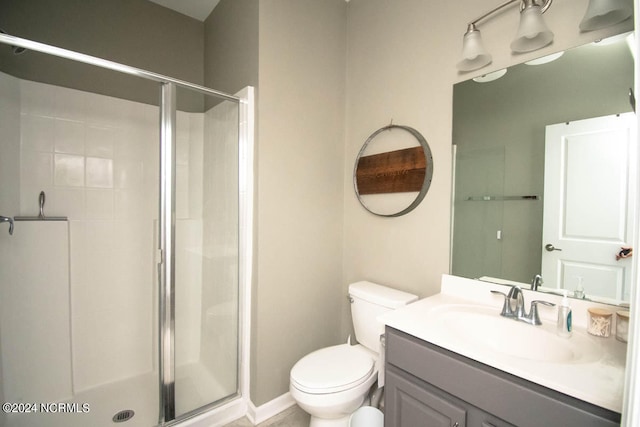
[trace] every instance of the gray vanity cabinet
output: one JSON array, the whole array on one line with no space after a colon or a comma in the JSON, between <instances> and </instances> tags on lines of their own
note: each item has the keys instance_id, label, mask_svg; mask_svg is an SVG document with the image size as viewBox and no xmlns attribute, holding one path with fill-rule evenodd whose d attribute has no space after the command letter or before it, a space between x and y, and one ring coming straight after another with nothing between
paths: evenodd
<instances>
[{"instance_id":1,"label":"gray vanity cabinet","mask_svg":"<svg viewBox=\"0 0 640 427\"><path fill-rule=\"evenodd\" d=\"M413 377L394 366L390 366L387 372L385 411L385 426L424 427L461 427L470 426L493 427L513 427L512 425L474 407L455 397L440 390L425 382Z\"/></svg>"},{"instance_id":2,"label":"gray vanity cabinet","mask_svg":"<svg viewBox=\"0 0 640 427\"><path fill-rule=\"evenodd\" d=\"M620 425L620 414L596 406L533 383L454 353L391 328L387 327L386 335L385 394L385 427L528 427L551 426L574 427L611 427Z\"/></svg>"}]
</instances>

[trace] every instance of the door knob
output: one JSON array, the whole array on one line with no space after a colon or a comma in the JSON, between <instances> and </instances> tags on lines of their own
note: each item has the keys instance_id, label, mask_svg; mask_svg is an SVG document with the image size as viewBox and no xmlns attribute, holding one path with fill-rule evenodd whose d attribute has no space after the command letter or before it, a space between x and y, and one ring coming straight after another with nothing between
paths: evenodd
<instances>
[{"instance_id":1,"label":"door knob","mask_svg":"<svg viewBox=\"0 0 640 427\"><path fill-rule=\"evenodd\" d=\"M563 250L559 248L555 248L552 244L546 244L545 247L546 250L550 252L555 251L561 251Z\"/></svg>"}]
</instances>

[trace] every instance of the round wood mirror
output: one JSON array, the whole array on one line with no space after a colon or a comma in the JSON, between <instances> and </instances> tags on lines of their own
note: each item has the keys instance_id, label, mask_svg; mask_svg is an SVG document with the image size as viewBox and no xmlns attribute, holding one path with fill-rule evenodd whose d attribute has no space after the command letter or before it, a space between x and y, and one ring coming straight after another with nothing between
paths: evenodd
<instances>
[{"instance_id":1,"label":"round wood mirror","mask_svg":"<svg viewBox=\"0 0 640 427\"><path fill-rule=\"evenodd\" d=\"M416 130L411 127L391 124L375 131L365 142L359 152L355 164L353 176L354 188L359 201L365 209L375 215L387 217L395 217L403 215L415 209L424 198L430 186L433 170L433 160L429 146L425 138Z\"/></svg>"}]
</instances>

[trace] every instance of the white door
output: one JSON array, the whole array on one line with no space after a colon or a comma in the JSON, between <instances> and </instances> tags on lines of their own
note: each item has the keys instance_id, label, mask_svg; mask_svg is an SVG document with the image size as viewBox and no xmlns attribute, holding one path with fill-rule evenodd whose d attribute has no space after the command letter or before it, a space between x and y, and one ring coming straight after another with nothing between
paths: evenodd
<instances>
[{"instance_id":1,"label":"white door","mask_svg":"<svg viewBox=\"0 0 640 427\"><path fill-rule=\"evenodd\" d=\"M629 300L632 262L629 258L616 261L615 255L624 246L631 246L635 211L636 152L635 133L635 117L633 113L608 116L546 126L542 274L546 286L574 291L581 276L586 296L594 295L613 300Z\"/></svg>"}]
</instances>

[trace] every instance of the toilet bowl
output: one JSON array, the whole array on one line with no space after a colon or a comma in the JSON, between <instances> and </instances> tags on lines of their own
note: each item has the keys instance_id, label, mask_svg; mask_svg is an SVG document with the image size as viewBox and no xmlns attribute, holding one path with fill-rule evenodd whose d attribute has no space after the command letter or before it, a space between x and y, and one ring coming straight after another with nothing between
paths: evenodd
<instances>
[{"instance_id":1,"label":"toilet bowl","mask_svg":"<svg viewBox=\"0 0 640 427\"><path fill-rule=\"evenodd\" d=\"M377 379L377 368L374 354L361 345L343 344L322 349L305 356L292 369L290 379L290 392L292 397L302 409L312 415L310 426L316 427L343 426L348 425L348 419L353 412L365 403L369 391Z\"/></svg>"},{"instance_id":2,"label":"toilet bowl","mask_svg":"<svg viewBox=\"0 0 640 427\"><path fill-rule=\"evenodd\" d=\"M376 317L383 313L417 300L417 296L369 282L358 282L349 286L349 290L355 334L360 344L352 345L348 343L324 348L313 352L299 360L290 371L290 394L300 407L311 415L309 427L348 427L351 414L368 402L369 392L378 379L380 350L379 337L384 331L383 325L377 322Z\"/></svg>"}]
</instances>

